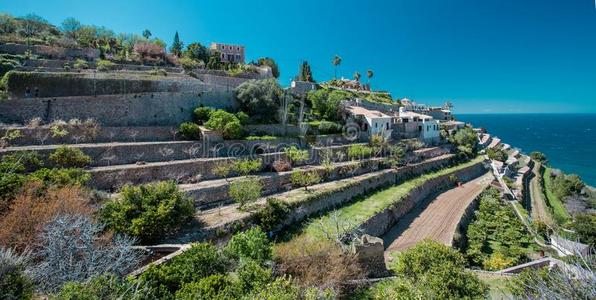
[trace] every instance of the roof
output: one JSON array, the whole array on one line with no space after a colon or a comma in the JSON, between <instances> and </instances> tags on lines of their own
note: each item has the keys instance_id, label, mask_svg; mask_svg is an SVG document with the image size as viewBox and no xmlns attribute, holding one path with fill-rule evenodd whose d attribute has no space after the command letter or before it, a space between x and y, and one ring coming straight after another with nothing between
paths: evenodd
<instances>
[{"instance_id":1,"label":"roof","mask_svg":"<svg viewBox=\"0 0 596 300\"><path fill-rule=\"evenodd\" d=\"M465 125L465 122L451 120L449 121L442 122L442 124L447 125Z\"/></svg>"},{"instance_id":2,"label":"roof","mask_svg":"<svg viewBox=\"0 0 596 300\"><path fill-rule=\"evenodd\" d=\"M489 145L488 148L493 148L497 146L500 142L501 140L497 138L493 138L493 139Z\"/></svg>"},{"instance_id":3,"label":"roof","mask_svg":"<svg viewBox=\"0 0 596 300\"><path fill-rule=\"evenodd\" d=\"M365 108L358 106L348 106L347 105L346 110L352 114L357 115L361 115L370 118L391 118L391 116L385 114L379 111L373 110L369 110Z\"/></svg>"},{"instance_id":4,"label":"roof","mask_svg":"<svg viewBox=\"0 0 596 300\"><path fill-rule=\"evenodd\" d=\"M430 116L418 113L409 111L401 111L397 113L397 117L402 118L408 118L408 119L417 117L417 118L430 120L434 119Z\"/></svg>"}]
</instances>

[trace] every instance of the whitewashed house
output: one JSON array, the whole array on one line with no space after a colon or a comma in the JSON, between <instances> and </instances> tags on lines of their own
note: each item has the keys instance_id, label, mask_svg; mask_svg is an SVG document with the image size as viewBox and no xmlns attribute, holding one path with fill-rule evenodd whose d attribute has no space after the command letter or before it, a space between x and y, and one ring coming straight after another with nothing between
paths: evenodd
<instances>
[{"instance_id":1,"label":"whitewashed house","mask_svg":"<svg viewBox=\"0 0 596 300\"><path fill-rule=\"evenodd\" d=\"M435 144L440 142L440 126L438 121L427 115L409 111L404 107L400 107L399 112L393 116L393 127L399 134L401 138L418 138L429 144Z\"/></svg>"},{"instance_id":2,"label":"whitewashed house","mask_svg":"<svg viewBox=\"0 0 596 300\"><path fill-rule=\"evenodd\" d=\"M345 110L348 115L347 117L348 123L356 123L360 125L360 129L370 137L374 135L380 135L386 139L390 139L392 132L392 117L379 111L366 109L366 108L358 106L346 106Z\"/></svg>"}]
</instances>

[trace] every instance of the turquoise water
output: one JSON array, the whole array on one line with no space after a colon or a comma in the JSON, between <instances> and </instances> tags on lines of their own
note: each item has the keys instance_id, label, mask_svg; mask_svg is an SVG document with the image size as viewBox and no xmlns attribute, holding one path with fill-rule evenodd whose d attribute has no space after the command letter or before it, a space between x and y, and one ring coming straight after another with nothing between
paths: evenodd
<instances>
[{"instance_id":1,"label":"turquoise water","mask_svg":"<svg viewBox=\"0 0 596 300\"><path fill-rule=\"evenodd\" d=\"M562 170L566 173L574 173L580 175L585 182L592 186L596 186L596 114L463 114L457 116L458 120L471 123L476 127L486 128L491 135L497 136L513 147L519 148L528 155L531 151L540 151L546 154L552 166Z\"/></svg>"}]
</instances>

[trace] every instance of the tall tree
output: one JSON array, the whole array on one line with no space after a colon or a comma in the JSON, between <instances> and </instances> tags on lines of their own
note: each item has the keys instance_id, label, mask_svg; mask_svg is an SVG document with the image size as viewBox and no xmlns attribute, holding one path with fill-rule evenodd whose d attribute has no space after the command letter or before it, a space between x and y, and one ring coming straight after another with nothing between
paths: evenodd
<instances>
[{"instance_id":1,"label":"tall tree","mask_svg":"<svg viewBox=\"0 0 596 300\"><path fill-rule=\"evenodd\" d=\"M360 81L361 75L357 70L356 73L355 71L353 75L354 79L354 80L359 81Z\"/></svg>"},{"instance_id":2,"label":"tall tree","mask_svg":"<svg viewBox=\"0 0 596 300\"><path fill-rule=\"evenodd\" d=\"M370 80L374 75L373 71L370 69L367 71L367 75L368 81L370 84Z\"/></svg>"},{"instance_id":3,"label":"tall tree","mask_svg":"<svg viewBox=\"0 0 596 300\"><path fill-rule=\"evenodd\" d=\"M333 66L334 64L335 69L335 73L334 78L337 78L337 69L340 64L341 64L342 60L341 56L335 55L332 61Z\"/></svg>"},{"instance_id":4,"label":"tall tree","mask_svg":"<svg viewBox=\"0 0 596 300\"><path fill-rule=\"evenodd\" d=\"M307 61L303 61L303 62L301 65L299 73L298 78L299 81L314 82L313 76L312 75L311 68L308 62Z\"/></svg>"},{"instance_id":5,"label":"tall tree","mask_svg":"<svg viewBox=\"0 0 596 300\"><path fill-rule=\"evenodd\" d=\"M61 25L61 30L68 36L74 39L76 39L77 34L78 30L82 27L81 23L73 17L69 17L64 20Z\"/></svg>"},{"instance_id":6,"label":"tall tree","mask_svg":"<svg viewBox=\"0 0 596 300\"><path fill-rule=\"evenodd\" d=\"M143 37L146 37L144 38L149 39L152 35L151 31L149 29L145 29L142 33Z\"/></svg>"},{"instance_id":7,"label":"tall tree","mask_svg":"<svg viewBox=\"0 0 596 300\"><path fill-rule=\"evenodd\" d=\"M173 42L170 48L170 52L179 57L181 55L183 47L183 42L180 40L178 32L176 31Z\"/></svg>"},{"instance_id":8,"label":"tall tree","mask_svg":"<svg viewBox=\"0 0 596 300\"><path fill-rule=\"evenodd\" d=\"M272 73L272 74L275 78L279 78L280 74L278 65L277 64L273 58L267 57L263 57L265 58L259 58L258 61L258 65L263 66L267 66L271 67Z\"/></svg>"}]
</instances>

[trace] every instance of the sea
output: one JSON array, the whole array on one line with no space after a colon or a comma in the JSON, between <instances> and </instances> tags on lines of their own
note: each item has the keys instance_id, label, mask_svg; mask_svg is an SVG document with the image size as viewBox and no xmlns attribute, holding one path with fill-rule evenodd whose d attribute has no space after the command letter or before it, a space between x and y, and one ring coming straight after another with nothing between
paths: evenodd
<instances>
[{"instance_id":1,"label":"sea","mask_svg":"<svg viewBox=\"0 0 596 300\"><path fill-rule=\"evenodd\" d=\"M545 153L551 166L564 172L577 174L590 186L596 187L596 114L462 114L456 115L456 119L471 124L475 127L485 128L491 135L499 137L503 141L527 154L533 151L539 151Z\"/></svg>"}]
</instances>

